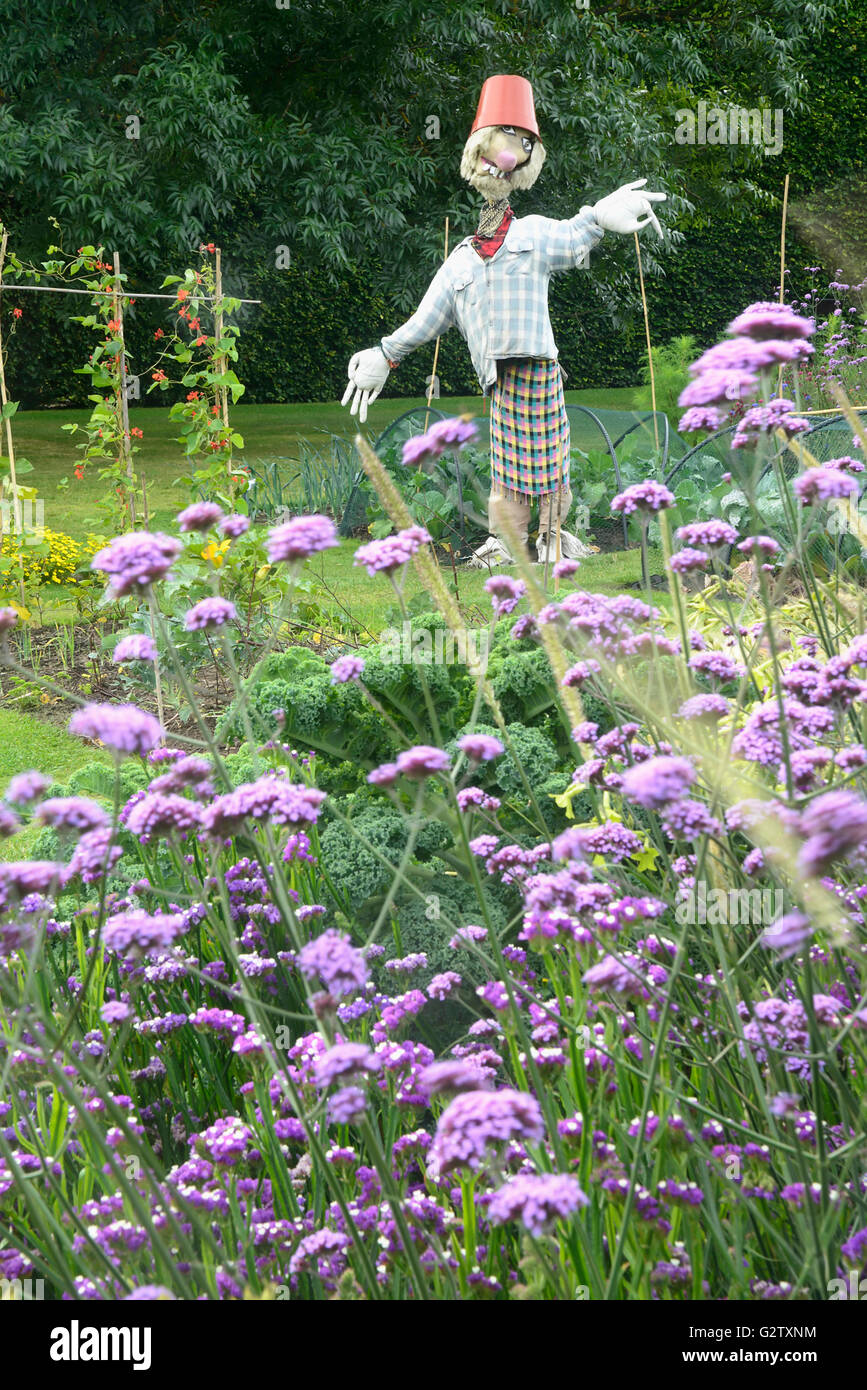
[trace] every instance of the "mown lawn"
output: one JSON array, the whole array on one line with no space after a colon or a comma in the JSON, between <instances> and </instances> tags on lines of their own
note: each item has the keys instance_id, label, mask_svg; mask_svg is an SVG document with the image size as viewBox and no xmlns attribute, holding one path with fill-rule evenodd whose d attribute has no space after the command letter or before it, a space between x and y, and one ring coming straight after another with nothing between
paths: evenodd
<instances>
[{"instance_id":1,"label":"mown lawn","mask_svg":"<svg viewBox=\"0 0 867 1390\"><path fill-rule=\"evenodd\" d=\"M373 636L378 636L384 627L401 623L396 596L389 581L383 576L370 577L352 563L358 540L346 540L336 549L323 553L308 564L309 573L317 578L325 591L321 599L324 625L340 632L349 614ZM574 577L560 582L559 591L561 595L574 588L613 594L640 584L640 553L637 548L629 551L597 554L585 559ZM483 589L489 572L460 566L457 571L458 594L464 612L470 614L474 605L482 610L483 621L490 615L490 601ZM413 567L408 566L403 594L407 602L411 601L423 590ZM662 552L652 552L650 558L651 573L662 573ZM448 586L454 590L454 576L450 566L441 562L441 569ZM664 608L668 594L654 590L653 602ZM553 579L549 570L549 592L553 597ZM537 567L540 584L543 576L543 567Z\"/></svg>"},{"instance_id":2,"label":"mown lawn","mask_svg":"<svg viewBox=\"0 0 867 1390\"><path fill-rule=\"evenodd\" d=\"M45 526L80 539L105 528L94 506L103 488L93 468L79 482L74 476L77 437L61 429L64 424L85 422L86 410L18 412L14 424L17 453L32 462L34 470L27 480L36 484L45 505ZM264 458L286 458L288 470L303 441L324 445L332 433L350 441L358 430L357 423L338 402L282 405L239 405L232 409L232 421L245 439L244 456L254 464ZM358 541L343 541L339 549L325 553L312 568L323 585L322 621L338 633L349 630L348 613L374 636L392 621L395 596L388 580L362 577L351 562ZM150 527L171 530L174 516L189 501L189 491L175 483L184 468L175 425L168 419L168 410L135 406L130 412L130 423L145 434L135 463L146 479ZM613 592L635 584L640 575L638 551L595 555L583 564L576 581L581 587ZM404 398L375 401L363 432L373 442L401 412L424 405L423 399ZM567 401L607 409L631 409L634 388L566 392ZM40 619L48 624L73 620L70 590L45 588L40 594ZM458 579L459 596L468 608L485 601L483 585L488 573L460 568ZM483 402L479 396L442 399L435 403L450 413L479 413ZM411 600L420 588L412 570L406 580L406 597Z\"/></svg>"},{"instance_id":3,"label":"mown lawn","mask_svg":"<svg viewBox=\"0 0 867 1390\"><path fill-rule=\"evenodd\" d=\"M73 477L76 437L60 429L64 423L85 421L87 411L18 412L14 422L17 453L35 466L27 481L37 483L45 505L45 526L80 539L101 527L94 505L102 488L94 470L80 482ZM377 638L386 627L399 624L400 616L393 587L385 577L370 578L352 562L359 540L345 540L310 563L307 574L315 581L318 610L311 616L312 640L322 631L339 646L341 639L352 645ZM240 405L232 410L232 420L245 439L245 456L250 460L277 456L292 460L302 440L323 444L331 433L352 440L358 424L337 402L299 405ZM5 706L0 696L0 789L14 773L33 767L63 781L79 766L101 755L40 718ZM184 466L167 409L132 408L129 421L145 433L137 463L146 475L151 527L171 530L174 516L190 499L187 490L174 484ZM626 552L598 553L584 561L575 577L560 583L559 593L575 588L611 593L637 589L640 576L640 553L635 549ZM457 592L469 627L487 621L491 608L483 587L489 572L458 567ZM33 620L64 625L75 621L74 590L47 586L39 595L40 607ZM372 441L402 412L425 402L404 399L375 402L364 431ZM566 393L569 401L613 409L631 408L632 388L620 390ZM30 828L0 846L0 859L25 853L36 832ZM480 397L462 397L439 402L449 413L480 412ZM411 603L422 591L413 566L406 568L403 595ZM446 562L442 570L449 587L456 585L452 569ZM651 554L651 571L661 573L661 555ZM668 595L654 591L653 601L665 608ZM5 700L14 701L14 690L6 689Z\"/></svg>"},{"instance_id":4,"label":"mown lawn","mask_svg":"<svg viewBox=\"0 0 867 1390\"><path fill-rule=\"evenodd\" d=\"M37 770L63 784L77 768L95 761L111 761L109 753L66 733L61 727L27 714L0 707L0 794L5 789L11 777L25 770ZM31 824L15 835L0 842L0 861L26 857L40 829Z\"/></svg>"},{"instance_id":5,"label":"mown lawn","mask_svg":"<svg viewBox=\"0 0 867 1390\"><path fill-rule=\"evenodd\" d=\"M45 505L45 526L81 539L89 532L104 529L94 505L103 488L93 468L78 482L72 473L78 457L75 444L84 438L61 429L67 423L83 424L88 419L88 410L19 411L14 420L15 452L29 461L35 470L25 481L37 486ZM338 402L309 404L237 405L231 409L232 423L245 439L243 454L254 466L257 460L275 457L296 458L300 440L322 445L332 433L351 441L358 429L357 422ZM169 420L168 410L146 407L130 408L130 426L144 431L135 460L137 470L145 475L151 526L167 528L176 512L190 499L187 490L174 484L185 470L176 423ZM423 398L378 399L372 406L363 433L373 442L401 413L424 404ZM612 409L631 409L634 388L566 392L566 401ZM444 398L433 403L451 413L482 413L481 396ZM57 487L66 478L66 487Z\"/></svg>"}]
</instances>

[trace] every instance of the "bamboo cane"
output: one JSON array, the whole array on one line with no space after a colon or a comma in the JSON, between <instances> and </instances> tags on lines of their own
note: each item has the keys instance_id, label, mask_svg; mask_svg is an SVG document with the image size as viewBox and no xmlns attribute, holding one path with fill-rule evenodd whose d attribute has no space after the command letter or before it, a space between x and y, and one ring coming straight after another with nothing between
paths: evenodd
<instances>
[{"instance_id":1,"label":"bamboo cane","mask_svg":"<svg viewBox=\"0 0 867 1390\"><path fill-rule=\"evenodd\" d=\"M550 552L550 544L553 516L553 493L549 495L548 506L548 524L545 536L545 556L543 578L543 589L547 592L548 575Z\"/></svg>"},{"instance_id":2,"label":"bamboo cane","mask_svg":"<svg viewBox=\"0 0 867 1390\"><path fill-rule=\"evenodd\" d=\"M217 308L215 323L217 340L222 340L223 330L223 323L222 300L221 250L218 246L215 250L215 291ZM218 390L224 427L228 430L229 421L228 416L228 403L226 387L222 386ZM225 355L221 353L219 359L219 365L221 376L225 371L227 366Z\"/></svg>"},{"instance_id":3,"label":"bamboo cane","mask_svg":"<svg viewBox=\"0 0 867 1390\"><path fill-rule=\"evenodd\" d=\"M18 545L19 567L19 585L22 608L26 608L25 599L23 560L23 529L20 497L18 493L11 419L8 415L4 415L4 420L9 464L13 514ZM2 324L0 324L0 406L4 411L8 403L2 342ZM4 228L0 245L0 301L2 301L2 278L9 233ZM2 513L0 513L0 539L2 539Z\"/></svg>"},{"instance_id":4,"label":"bamboo cane","mask_svg":"<svg viewBox=\"0 0 867 1390\"><path fill-rule=\"evenodd\" d=\"M558 488L557 501L557 515L556 534L555 555L554 590L556 596L559 592L559 574L556 568L562 558L561 543L561 523L562 501L562 479Z\"/></svg>"},{"instance_id":5,"label":"bamboo cane","mask_svg":"<svg viewBox=\"0 0 867 1390\"><path fill-rule=\"evenodd\" d=\"M785 280L785 257L787 213L789 186L789 174L785 174L781 227L780 258L780 278L779 301L781 307L784 302ZM777 397L781 396L782 392L783 362L779 366L778 374Z\"/></svg>"},{"instance_id":6,"label":"bamboo cane","mask_svg":"<svg viewBox=\"0 0 867 1390\"><path fill-rule=\"evenodd\" d=\"M436 339L431 380L426 406L426 413L424 422L423 433L427 432L430 408L435 384L439 349L441 340L439 334ZM445 222L444 251L444 264L448 257L449 225L449 219L446 215Z\"/></svg>"},{"instance_id":7,"label":"bamboo cane","mask_svg":"<svg viewBox=\"0 0 867 1390\"><path fill-rule=\"evenodd\" d=\"M12 290L26 292L45 292L84 295L91 298L99 296L110 297L114 294L114 290L86 290L63 286L28 285L13 283L6 286L7 290ZM134 298L141 299L167 300L174 302L177 298L176 294L168 294L148 292L135 292ZM255 299L242 299L237 302L244 304L262 304L263 300ZM201 295L206 302L214 302L217 296Z\"/></svg>"},{"instance_id":8,"label":"bamboo cane","mask_svg":"<svg viewBox=\"0 0 867 1390\"><path fill-rule=\"evenodd\" d=\"M654 425L655 445L658 454L659 448L659 436L656 406L655 380L650 335L649 320L638 234L635 231L634 235L638 266L639 279L643 310L648 358L651 392L651 399Z\"/></svg>"},{"instance_id":9,"label":"bamboo cane","mask_svg":"<svg viewBox=\"0 0 867 1390\"><path fill-rule=\"evenodd\" d=\"M164 729L164 707L159 657L157 649L157 634L155 614L155 602L153 590L151 588L149 606L150 631L155 653L153 664L154 668L155 690L158 716L160 724ZM144 525L146 530L150 529L149 513L146 488L146 480L144 471L142 471L141 478L143 513Z\"/></svg>"},{"instance_id":10,"label":"bamboo cane","mask_svg":"<svg viewBox=\"0 0 867 1390\"><path fill-rule=\"evenodd\" d=\"M131 446L127 391L127 378L124 334L122 285L120 275L119 254L116 250L113 254L114 281L113 316L119 325L117 333L121 346L119 355L120 377L120 406L123 436L121 447L121 460L125 462L125 471L129 480L128 503L131 529L136 530L135 484Z\"/></svg>"}]
</instances>

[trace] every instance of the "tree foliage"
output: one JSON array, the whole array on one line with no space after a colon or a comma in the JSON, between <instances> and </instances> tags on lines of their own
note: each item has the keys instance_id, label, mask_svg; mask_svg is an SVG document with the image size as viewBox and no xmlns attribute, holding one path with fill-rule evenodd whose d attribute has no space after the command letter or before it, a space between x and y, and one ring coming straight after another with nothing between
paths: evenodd
<instances>
[{"instance_id":1,"label":"tree foliage","mask_svg":"<svg viewBox=\"0 0 867 1390\"><path fill-rule=\"evenodd\" d=\"M5 24L0 59L0 183L13 203L6 220L37 233L53 212L73 236L121 249L135 269L152 269L201 240L225 234L252 212L263 258L281 244L313 255L336 272L369 261L408 304L417 296L419 267L433 267L441 254L443 216L449 214L456 232L472 226L477 197L458 180L458 162L482 82L493 71L523 71L533 82L549 157L542 179L521 207L564 215L639 173L669 191L668 226L688 215L698 198L748 206L763 196L760 150L733 146L720 158L673 145L674 109L699 97L800 109L805 99L804 54L834 7L773 0L758 13L750 0L652 9L597 1L586 11L558 0L458 0L438 8L422 0L377 0L354 8L341 0L293 0L284 7L247 0L192 0L184 5L132 1L108 13L36 0ZM616 257L611 263L612 289L617 287Z\"/></svg>"},{"instance_id":2,"label":"tree foliage","mask_svg":"<svg viewBox=\"0 0 867 1390\"><path fill-rule=\"evenodd\" d=\"M862 0L696 0L652 6L627 0L593 0L588 11L564 0L457 0L436 8L424 0L275 0L132 0L107 12L37 0L18 11L5 7L0 54L0 212L20 253L39 258L59 217L67 246L89 241L119 252L133 288L146 288L165 269L182 269L202 239L225 246L228 292L267 301L243 321L252 400L338 396L348 352L392 328L414 307L442 256L444 218L450 217L450 245L475 227L478 197L459 180L458 165L482 82L491 72L522 72L532 80L548 158L537 186L515 202L519 212L566 216L625 181L642 175L670 194L662 212L666 241L644 236L642 249L656 332L711 340L746 297L772 293L783 176L791 173L790 225L793 254L803 260L796 238L831 270L860 256L857 208L863 205L867 13ZM632 239L607 237L592 259L592 274L557 278L551 310L571 385L633 380L642 342ZM785 136L781 157L747 145L678 145L675 113L699 102L783 109ZM38 363L41 342L55 341L62 307L39 302L19 336L9 370L48 381L52 363ZM439 358L443 391L474 389L462 344L447 338ZM393 390L420 392L430 368L418 353L395 379ZM26 342L32 361L13 360ZM844 222L849 252L837 250Z\"/></svg>"}]
</instances>

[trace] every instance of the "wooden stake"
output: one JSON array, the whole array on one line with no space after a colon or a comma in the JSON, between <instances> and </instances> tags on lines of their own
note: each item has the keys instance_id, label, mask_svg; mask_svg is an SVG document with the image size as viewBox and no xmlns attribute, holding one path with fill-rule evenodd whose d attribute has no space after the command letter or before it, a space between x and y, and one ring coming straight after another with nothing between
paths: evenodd
<instances>
[{"instance_id":1,"label":"wooden stake","mask_svg":"<svg viewBox=\"0 0 867 1390\"><path fill-rule=\"evenodd\" d=\"M786 230L789 184L790 174L786 173L784 184L781 229L780 256L780 287L779 302L781 306L784 302L785 280L785 266ZM782 390L783 363L780 363L778 374L777 396L781 396Z\"/></svg>"},{"instance_id":2,"label":"wooden stake","mask_svg":"<svg viewBox=\"0 0 867 1390\"><path fill-rule=\"evenodd\" d=\"M216 339L221 340L223 335L222 290L221 259L221 250L218 246L215 250L215 289L217 308L215 319ZM228 430L229 423L227 391L224 385L218 390L224 427ZM225 372L227 363L225 356L221 353L219 359L219 366L221 374Z\"/></svg>"},{"instance_id":3,"label":"wooden stake","mask_svg":"<svg viewBox=\"0 0 867 1390\"><path fill-rule=\"evenodd\" d=\"M120 277L119 253L115 251L113 255L114 279L113 316L119 325L117 332L121 345L119 356L120 374L120 408L123 436L121 451L122 461L125 461L126 475L129 480L128 501L131 529L136 530L135 483L131 446L127 391L127 380L123 322L122 285Z\"/></svg>"},{"instance_id":4,"label":"wooden stake","mask_svg":"<svg viewBox=\"0 0 867 1390\"><path fill-rule=\"evenodd\" d=\"M562 557L561 542L561 521L562 499L562 482L558 487L556 536L555 555L557 565ZM559 591L559 576L555 568L554 583L554 590L556 596Z\"/></svg>"},{"instance_id":5,"label":"wooden stake","mask_svg":"<svg viewBox=\"0 0 867 1390\"><path fill-rule=\"evenodd\" d=\"M780 304L784 304L784 287L786 230L789 183L790 177L788 172L785 177L784 186L781 231L780 258L781 267L780 272Z\"/></svg>"},{"instance_id":6,"label":"wooden stake","mask_svg":"<svg viewBox=\"0 0 867 1390\"><path fill-rule=\"evenodd\" d=\"M161 727L165 730L164 713L159 657L157 653L154 658L155 691L158 717ZM157 628L155 614L156 600L151 586L149 601L150 630L155 652L157 648ZM162 743L165 738L161 738Z\"/></svg>"},{"instance_id":7,"label":"wooden stake","mask_svg":"<svg viewBox=\"0 0 867 1390\"><path fill-rule=\"evenodd\" d=\"M651 345L648 309L645 290L638 234L635 231L634 236L637 256L639 277L644 319L650 379L652 408L654 425L655 446L658 453L659 447L659 437L656 407L655 381Z\"/></svg>"},{"instance_id":8,"label":"wooden stake","mask_svg":"<svg viewBox=\"0 0 867 1390\"><path fill-rule=\"evenodd\" d=\"M11 423L11 418L7 416L4 421L10 470L10 481L14 522L18 545L20 595L22 608L26 608L25 599L23 561L23 530L21 504L17 488L14 447ZM8 403L2 345L2 322L0 322L0 406L5 408ZM0 243L0 302L2 302L2 277L9 233L4 229ZM2 539L2 513L0 513L0 539ZM2 492L2 483L0 483L0 492Z\"/></svg>"},{"instance_id":9,"label":"wooden stake","mask_svg":"<svg viewBox=\"0 0 867 1390\"><path fill-rule=\"evenodd\" d=\"M543 589L547 593L548 573L550 550L550 543L553 518L553 494L550 493L548 507L548 523L545 534L545 556L543 578ZM540 530L541 528L541 520L542 504L540 504Z\"/></svg>"},{"instance_id":10,"label":"wooden stake","mask_svg":"<svg viewBox=\"0 0 867 1390\"><path fill-rule=\"evenodd\" d=\"M440 336L436 337L431 381L427 399L426 410L423 433L427 433L429 415L433 393L436 382L436 375L439 349L440 345ZM449 225L449 220L448 215L445 219L444 263L448 257Z\"/></svg>"},{"instance_id":11,"label":"wooden stake","mask_svg":"<svg viewBox=\"0 0 867 1390\"><path fill-rule=\"evenodd\" d=\"M150 527L149 517L149 513L146 490L146 477L143 469L141 475L142 498L143 504L143 517L145 529L149 531Z\"/></svg>"}]
</instances>

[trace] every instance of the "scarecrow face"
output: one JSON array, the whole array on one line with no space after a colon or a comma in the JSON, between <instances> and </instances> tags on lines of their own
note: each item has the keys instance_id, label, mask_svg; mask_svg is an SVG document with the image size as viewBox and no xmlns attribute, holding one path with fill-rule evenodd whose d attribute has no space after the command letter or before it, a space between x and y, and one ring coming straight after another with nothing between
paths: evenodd
<instances>
[{"instance_id":1,"label":"scarecrow face","mask_svg":"<svg viewBox=\"0 0 867 1390\"><path fill-rule=\"evenodd\" d=\"M528 130L510 126L490 126L480 129L470 136L464 148L460 170L462 178L489 200L498 200L508 196L512 190L529 189L535 183L546 156L542 142Z\"/></svg>"}]
</instances>

